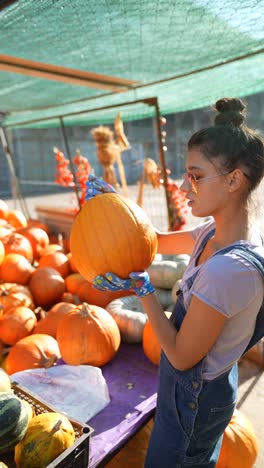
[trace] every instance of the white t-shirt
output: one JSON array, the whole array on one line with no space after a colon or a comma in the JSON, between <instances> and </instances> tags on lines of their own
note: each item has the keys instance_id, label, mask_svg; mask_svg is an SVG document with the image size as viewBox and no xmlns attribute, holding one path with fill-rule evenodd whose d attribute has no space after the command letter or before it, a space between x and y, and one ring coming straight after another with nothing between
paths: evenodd
<instances>
[{"instance_id":1,"label":"white t-shirt","mask_svg":"<svg viewBox=\"0 0 264 468\"><path fill-rule=\"evenodd\" d=\"M185 308L188 309L193 295L220 312L227 318L220 336L207 355L204 361L203 374L204 379L211 380L230 369L239 358L249 342L254 330L257 315L263 301L264 285L262 276L250 262L231 252L211 257L201 265L195 266L198 251L202 241L205 237L214 227L214 221L209 221L196 227L192 232L195 244L188 267L183 276L181 283ZM243 241L235 242L244 245L248 245L254 249L262 245L262 240L257 228L255 228L249 241ZM185 281L192 276L196 271L199 271L189 292Z\"/></svg>"}]
</instances>

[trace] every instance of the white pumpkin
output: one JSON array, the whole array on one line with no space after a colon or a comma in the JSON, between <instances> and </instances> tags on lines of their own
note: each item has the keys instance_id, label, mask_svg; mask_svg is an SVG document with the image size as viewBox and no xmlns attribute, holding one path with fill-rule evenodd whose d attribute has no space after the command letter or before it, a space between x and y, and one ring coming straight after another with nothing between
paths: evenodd
<instances>
[{"instance_id":1,"label":"white pumpkin","mask_svg":"<svg viewBox=\"0 0 264 468\"><path fill-rule=\"evenodd\" d=\"M187 267L188 263L183 260L178 261L178 262L170 260L165 260L157 261L155 259L147 270L151 282L155 288L173 289L172 288L177 280L181 279Z\"/></svg>"},{"instance_id":2,"label":"white pumpkin","mask_svg":"<svg viewBox=\"0 0 264 468\"><path fill-rule=\"evenodd\" d=\"M163 254L162 256L162 260L170 260L178 262L183 261L189 263L190 259L190 255L186 254ZM153 259L156 260L156 257Z\"/></svg>"},{"instance_id":3,"label":"white pumpkin","mask_svg":"<svg viewBox=\"0 0 264 468\"><path fill-rule=\"evenodd\" d=\"M119 328L122 342L127 343L140 343L142 340L143 331L145 324L147 321L147 316L139 299L135 296L128 296L122 298L113 300L106 306L106 310L110 313L116 322Z\"/></svg>"},{"instance_id":4,"label":"white pumpkin","mask_svg":"<svg viewBox=\"0 0 264 468\"><path fill-rule=\"evenodd\" d=\"M171 303L172 302L171 297L171 290L167 289L159 288L155 288L155 291L161 306L162 306L163 310L167 309L167 308Z\"/></svg>"}]
</instances>

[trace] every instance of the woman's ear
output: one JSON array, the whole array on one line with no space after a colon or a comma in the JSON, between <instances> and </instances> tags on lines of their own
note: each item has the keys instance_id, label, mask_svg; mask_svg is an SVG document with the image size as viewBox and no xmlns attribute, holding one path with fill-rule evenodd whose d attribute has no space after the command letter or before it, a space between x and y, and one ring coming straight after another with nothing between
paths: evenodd
<instances>
[{"instance_id":1,"label":"woman's ear","mask_svg":"<svg viewBox=\"0 0 264 468\"><path fill-rule=\"evenodd\" d=\"M233 192L236 191L241 188L244 179L243 178L243 172L240 170L242 169L237 168L229 174L228 174L227 178L227 182L229 186L229 192Z\"/></svg>"}]
</instances>

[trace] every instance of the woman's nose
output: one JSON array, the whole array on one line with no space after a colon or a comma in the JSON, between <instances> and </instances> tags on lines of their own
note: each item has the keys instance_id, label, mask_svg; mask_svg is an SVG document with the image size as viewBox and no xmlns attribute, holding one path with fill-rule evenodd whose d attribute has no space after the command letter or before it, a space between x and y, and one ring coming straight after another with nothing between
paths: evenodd
<instances>
[{"instance_id":1,"label":"woman's nose","mask_svg":"<svg viewBox=\"0 0 264 468\"><path fill-rule=\"evenodd\" d=\"M183 178L181 183L180 184L179 189L185 192L186 192L190 190L190 183L184 178Z\"/></svg>"}]
</instances>

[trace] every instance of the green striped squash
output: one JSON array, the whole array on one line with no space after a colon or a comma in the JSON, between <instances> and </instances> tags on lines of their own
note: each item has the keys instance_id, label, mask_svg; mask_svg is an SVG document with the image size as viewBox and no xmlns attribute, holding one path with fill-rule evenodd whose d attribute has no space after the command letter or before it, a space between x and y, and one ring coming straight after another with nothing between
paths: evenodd
<instances>
[{"instance_id":1,"label":"green striped squash","mask_svg":"<svg viewBox=\"0 0 264 468\"><path fill-rule=\"evenodd\" d=\"M14 448L17 443L23 438L27 430L29 421L28 412L26 407L22 401L17 396L12 393L6 392L1 392L0 395L0 453L6 452Z\"/></svg>"}]
</instances>

